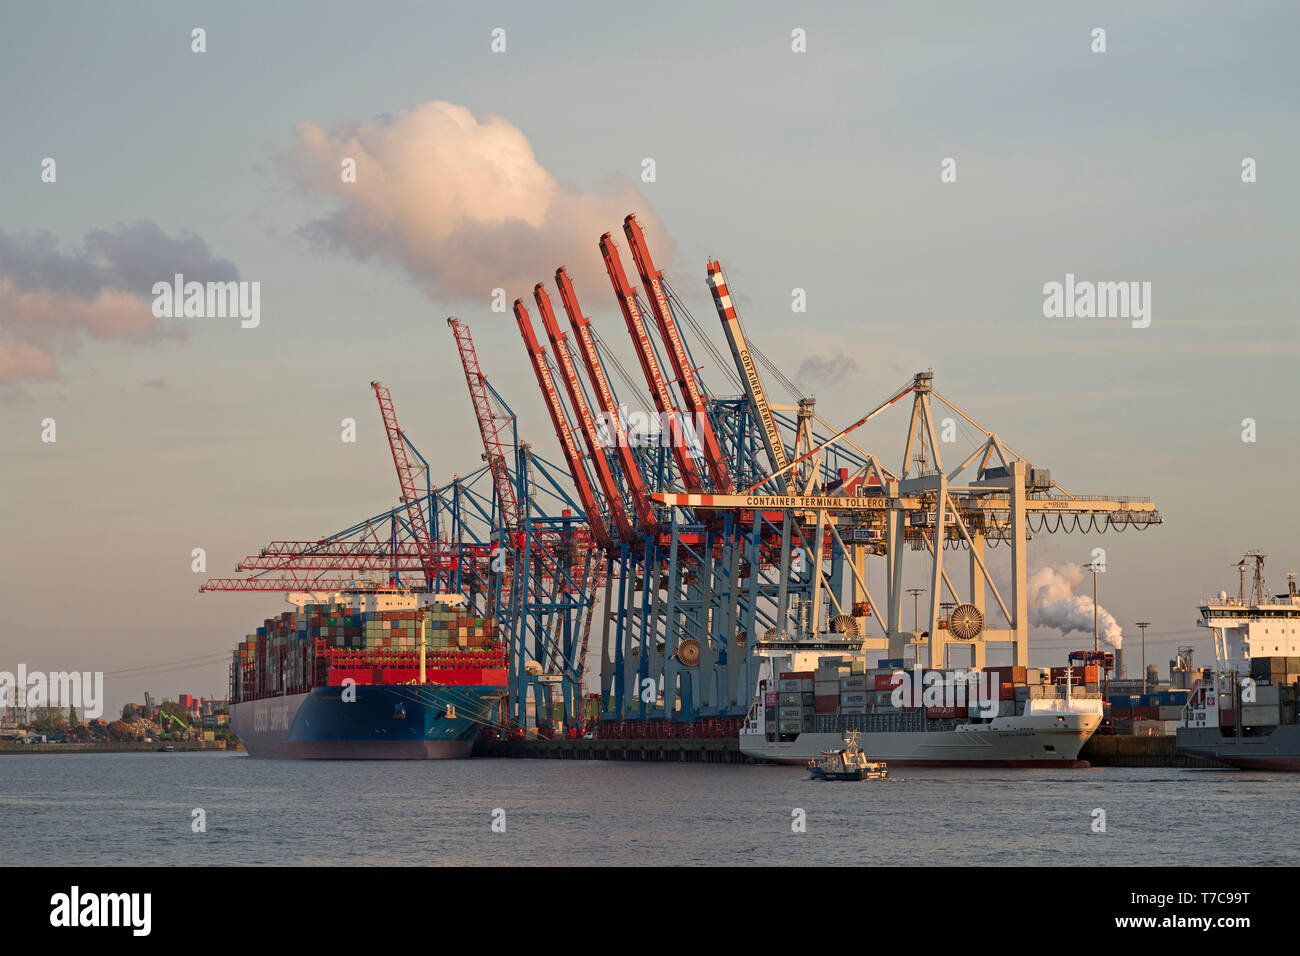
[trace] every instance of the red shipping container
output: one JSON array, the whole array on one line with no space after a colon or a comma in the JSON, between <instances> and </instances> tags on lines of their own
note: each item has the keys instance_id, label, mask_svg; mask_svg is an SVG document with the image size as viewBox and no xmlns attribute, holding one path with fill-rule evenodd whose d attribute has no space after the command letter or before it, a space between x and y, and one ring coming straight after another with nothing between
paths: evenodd
<instances>
[{"instance_id":1,"label":"red shipping container","mask_svg":"<svg viewBox=\"0 0 1300 956\"><path fill-rule=\"evenodd\" d=\"M815 672L787 672L781 673L779 679L784 680L796 680L807 679L812 680L815 676Z\"/></svg>"},{"instance_id":2,"label":"red shipping container","mask_svg":"<svg viewBox=\"0 0 1300 956\"><path fill-rule=\"evenodd\" d=\"M895 674L875 675L874 680L874 690L881 691L892 690L900 685L905 678L901 673Z\"/></svg>"},{"instance_id":3,"label":"red shipping container","mask_svg":"<svg viewBox=\"0 0 1300 956\"><path fill-rule=\"evenodd\" d=\"M1014 700L1014 685L1010 682L1003 682L999 684L999 700Z\"/></svg>"},{"instance_id":4,"label":"red shipping container","mask_svg":"<svg viewBox=\"0 0 1300 956\"><path fill-rule=\"evenodd\" d=\"M814 713L819 714L834 714L838 707L840 700L839 695L818 695L814 697Z\"/></svg>"}]
</instances>

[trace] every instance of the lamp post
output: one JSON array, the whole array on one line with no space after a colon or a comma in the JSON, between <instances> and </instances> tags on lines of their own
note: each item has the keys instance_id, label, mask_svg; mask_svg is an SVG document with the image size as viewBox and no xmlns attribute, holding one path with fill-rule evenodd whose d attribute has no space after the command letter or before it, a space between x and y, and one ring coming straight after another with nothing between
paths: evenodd
<instances>
[{"instance_id":1,"label":"lamp post","mask_svg":"<svg viewBox=\"0 0 1300 956\"><path fill-rule=\"evenodd\" d=\"M911 594L914 598L914 634L915 656L914 665L919 668L920 667L919 658L920 645L919 632L919 595L928 590L924 588L907 588L907 593ZM931 668L935 664L931 661Z\"/></svg>"},{"instance_id":2,"label":"lamp post","mask_svg":"<svg viewBox=\"0 0 1300 956\"><path fill-rule=\"evenodd\" d=\"M1145 653L1145 630L1151 623L1146 621L1135 622L1141 631L1142 657L1143 691L1144 696L1147 692L1147 675Z\"/></svg>"},{"instance_id":3,"label":"lamp post","mask_svg":"<svg viewBox=\"0 0 1300 956\"><path fill-rule=\"evenodd\" d=\"M1097 574L1099 569L1094 561L1093 563L1082 565L1083 568L1092 572L1093 581L1094 613L1094 652L1099 652L1099 631L1098 622L1099 618L1098 587L1098 581Z\"/></svg>"}]
</instances>

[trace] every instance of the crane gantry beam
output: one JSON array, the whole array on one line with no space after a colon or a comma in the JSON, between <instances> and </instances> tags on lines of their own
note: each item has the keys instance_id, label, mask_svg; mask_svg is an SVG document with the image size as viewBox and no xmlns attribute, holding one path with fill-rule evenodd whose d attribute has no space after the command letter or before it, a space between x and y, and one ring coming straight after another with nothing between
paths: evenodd
<instances>
[{"instance_id":1,"label":"crane gantry beam","mask_svg":"<svg viewBox=\"0 0 1300 956\"><path fill-rule=\"evenodd\" d=\"M812 512L820 510L831 512L883 511L893 509L919 509L933 504L932 499L918 495L870 495L838 496L834 495L698 494L665 492L652 494L653 499L667 506L697 509L746 510ZM1027 512L1091 515L1129 514L1134 515L1154 515L1157 511L1155 504L1148 498L1106 497L1066 498L1027 498L1022 504ZM992 512L1009 511L1012 507L1012 497L1001 487L949 486L947 494L970 496L959 500L958 507L963 510Z\"/></svg>"},{"instance_id":2,"label":"crane gantry beam","mask_svg":"<svg viewBox=\"0 0 1300 956\"><path fill-rule=\"evenodd\" d=\"M348 589L367 586L368 582L347 578L286 578L255 577L251 578L210 578L200 587L200 591L263 592L278 592L282 593L301 592L329 594ZM407 583L404 587L419 590L421 585ZM393 585L387 584L373 586L390 589Z\"/></svg>"}]
</instances>

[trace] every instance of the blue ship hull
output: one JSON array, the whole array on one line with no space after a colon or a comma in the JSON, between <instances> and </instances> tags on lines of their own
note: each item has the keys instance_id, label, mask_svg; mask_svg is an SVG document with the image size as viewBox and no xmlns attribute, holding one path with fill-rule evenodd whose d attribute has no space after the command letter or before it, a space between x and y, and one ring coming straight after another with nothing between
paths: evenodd
<instances>
[{"instance_id":1,"label":"blue ship hull","mask_svg":"<svg viewBox=\"0 0 1300 956\"><path fill-rule=\"evenodd\" d=\"M317 687L308 692L234 703L230 706L231 728L252 757L303 759L447 759L468 757L481 727L495 722L493 712L505 688L482 685L391 685L360 685L347 689L356 699L346 699L344 687Z\"/></svg>"}]
</instances>

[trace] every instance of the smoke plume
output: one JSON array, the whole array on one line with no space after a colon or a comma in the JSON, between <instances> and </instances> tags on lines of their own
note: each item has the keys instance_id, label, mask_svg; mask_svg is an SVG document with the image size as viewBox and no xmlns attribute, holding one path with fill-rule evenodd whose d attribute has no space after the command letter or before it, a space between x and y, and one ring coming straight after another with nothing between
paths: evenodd
<instances>
[{"instance_id":1,"label":"smoke plume","mask_svg":"<svg viewBox=\"0 0 1300 956\"><path fill-rule=\"evenodd\" d=\"M1044 567L1030 575L1027 584L1031 624L1056 629L1065 634L1076 632L1091 634L1093 629L1093 599L1089 588L1085 593L1078 590L1087 576L1082 568L1067 565L1055 568ZM1122 630L1113 615L1102 607L1098 607L1097 622L1101 640L1117 650L1122 646Z\"/></svg>"},{"instance_id":2,"label":"smoke plume","mask_svg":"<svg viewBox=\"0 0 1300 956\"><path fill-rule=\"evenodd\" d=\"M307 192L329 195L340 203L333 211L303 227L300 233L321 246L365 260L372 257L399 265L429 297L447 301L487 301L496 287L505 289L509 298L527 297L534 283L549 280L558 266L566 266L584 302L607 302L610 294L598 246L599 235L609 230L621 242L621 222L627 213L636 212L659 266L671 260L674 244L631 183L622 180L603 193L569 190L538 161L525 134L509 120L488 114L477 118L465 107L437 100L365 122L341 120L328 129L306 122L295 127L296 145L287 157L297 184ZM344 162L355 160L355 181L344 181ZM625 251L625 269L635 270Z\"/></svg>"}]
</instances>

